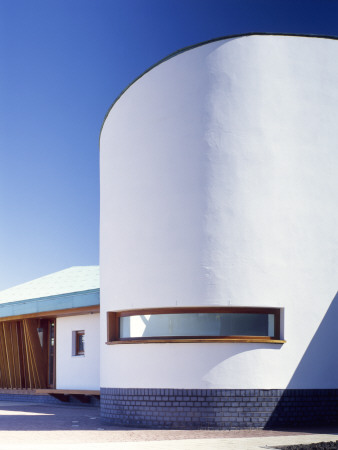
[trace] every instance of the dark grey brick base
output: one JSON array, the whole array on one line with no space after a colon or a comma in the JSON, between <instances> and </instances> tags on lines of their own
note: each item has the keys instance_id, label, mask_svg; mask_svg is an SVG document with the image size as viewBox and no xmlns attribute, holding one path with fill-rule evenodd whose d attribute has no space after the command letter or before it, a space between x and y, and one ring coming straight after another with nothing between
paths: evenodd
<instances>
[{"instance_id":1,"label":"dark grey brick base","mask_svg":"<svg viewBox=\"0 0 338 450\"><path fill-rule=\"evenodd\" d=\"M271 428L276 427L338 424L338 389L324 390L228 390L218 389L199 390L163 389L135 389L101 388L101 417L107 423L118 425L149 428L214 429Z\"/></svg>"}]
</instances>

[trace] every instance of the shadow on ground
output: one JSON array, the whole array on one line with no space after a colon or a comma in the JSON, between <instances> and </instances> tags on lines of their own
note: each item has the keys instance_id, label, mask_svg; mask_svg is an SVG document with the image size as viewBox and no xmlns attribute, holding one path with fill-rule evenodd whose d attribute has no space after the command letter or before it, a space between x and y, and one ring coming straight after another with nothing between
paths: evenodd
<instances>
[{"instance_id":1,"label":"shadow on ground","mask_svg":"<svg viewBox=\"0 0 338 450\"><path fill-rule=\"evenodd\" d=\"M78 407L58 405L29 404L10 402L0 402L0 430L12 431L39 430L96 430L101 427L100 412L98 407Z\"/></svg>"}]
</instances>

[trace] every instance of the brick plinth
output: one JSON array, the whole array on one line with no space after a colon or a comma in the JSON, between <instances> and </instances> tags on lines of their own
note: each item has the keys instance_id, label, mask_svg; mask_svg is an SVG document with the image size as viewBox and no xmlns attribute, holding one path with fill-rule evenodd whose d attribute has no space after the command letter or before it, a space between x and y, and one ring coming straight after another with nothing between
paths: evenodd
<instances>
[{"instance_id":1,"label":"brick plinth","mask_svg":"<svg viewBox=\"0 0 338 450\"><path fill-rule=\"evenodd\" d=\"M234 390L212 389L204 390L158 389L135 389L101 388L101 415L104 422L116 425L151 428L208 429L233 429L277 427L329 424L338 423L338 389L322 390Z\"/></svg>"}]
</instances>

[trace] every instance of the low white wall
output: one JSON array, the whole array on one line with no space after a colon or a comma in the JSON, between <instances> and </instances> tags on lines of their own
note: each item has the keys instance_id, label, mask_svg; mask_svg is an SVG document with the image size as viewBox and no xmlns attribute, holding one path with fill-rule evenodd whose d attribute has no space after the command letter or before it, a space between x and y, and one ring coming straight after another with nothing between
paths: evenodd
<instances>
[{"instance_id":1,"label":"low white wall","mask_svg":"<svg viewBox=\"0 0 338 450\"><path fill-rule=\"evenodd\" d=\"M100 361L99 354L99 314L83 315L57 318L56 323L56 388L61 389L99 389L100 385L99 378ZM84 355L73 356L73 331L80 331L85 330L85 351Z\"/></svg>"}]
</instances>

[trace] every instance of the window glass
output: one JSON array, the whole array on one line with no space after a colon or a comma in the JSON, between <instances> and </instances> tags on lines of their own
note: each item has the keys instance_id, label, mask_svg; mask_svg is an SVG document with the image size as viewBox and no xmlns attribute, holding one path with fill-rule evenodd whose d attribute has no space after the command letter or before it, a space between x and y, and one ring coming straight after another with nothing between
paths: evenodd
<instances>
[{"instance_id":1,"label":"window glass","mask_svg":"<svg viewBox=\"0 0 338 450\"><path fill-rule=\"evenodd\" d=\"M81 331L77 331L73 332L73 340L75 336L75 348L73 352L73 354L74 356L79 355L84 355L85 351L85 333L82 329Z\"/></svg>"},{"instance_id":2,"label":"window glass","mask_svg":"<svg viewBox=\"0 0 338 450\"><path fill-rule=\"evenodd\" d=\"M274 324L274 314L250 313L178 313L176 314L158 314L127 316L120 317L120 338L135 338L166 337L185 337L189 336L193 337L204 336L214 337L227 336L266 336L273 337L275 333Z\"/></svg>"}]
</instances>

